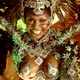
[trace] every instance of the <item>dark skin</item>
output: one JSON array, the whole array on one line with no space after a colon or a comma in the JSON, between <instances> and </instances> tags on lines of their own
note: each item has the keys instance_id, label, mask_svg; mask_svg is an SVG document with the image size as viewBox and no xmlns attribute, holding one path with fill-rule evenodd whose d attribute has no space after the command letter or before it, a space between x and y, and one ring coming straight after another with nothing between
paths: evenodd
<instances>
[{"instance_id":1,"label":"dark skin","mask_svg":"<svg viewBox=\"0 0 80 80\"><path fill-rule=\"evenodd\" d=\"M48 21L50 17L49 13L43 14L43 15L39 15L39 16L34 14L32 10L24 15L26 16L25 21L25 22L28 27L32 29L31 30L29 33L33 39L37 41L45 35L50 27L49 25L50 25L48 22ZM31 72L31 74L36 74L38 72L38 68L39 70L42 69L46 75L47 76L48 76L47 72L48 73L47 69L48 71L48 63L52 63L50 64L55 65L56 68L58 68L58 63L54 56L50 56L52 55L48 56L49 57L45 58L43 64L40 66L39 66L34 63L33 65L37 67L37 69L35 69L35 73L32 69ZM59 21L54 20L54 24L55 22L54 26L51 27L53 27L57 30L61 29L64 30L64 28L68 28L69 27L75 23L75 20L70 16L68 16L67 20L65 16L65 22L63 22L67 25L65 26L64 26L60 23L58 24ZM24 80L26 80L28 78L30 80L35 80L33 75L27 75L25 72L23 76L20 72L20 77ZM28 61L32 62L33 60L35 63L35 58L36 57L32 58L28 56L27 56L24 58L24 61L28 62ZM45 16L45 14L47 18L43 19L43 16ZM26 58L29 57L27 61L27 59L25 59ZM28 77L26 79L26 76L30 76ZM46 22L47 25L45 25ZM46 68L43 67L47 66L46 67ZM31 68L34 69L34 67ZM33 76L32 77L32 78L29 77ZM47 27L42 27L45 26ZM22 64L24 65L23 62ZM32 66L31 64L30 66ZM66 14L65 15L66 17ZM40 32L42 33L39 33Z\"/></svg>"},{"instance_id":2,"label":"dark skin","mask_svg":"<svg viewBox=\"0 0 80 80\"><path fill-rule=\"evenodd\" d=\"M49 21L50 15L48 11L42 10L43 14L39 15L34 14L33 10L30 11L29 9L29 12L24 15L26 16L25 21L26 25L31 29L29 32L29 33L34 40L38 40L46 34L49 28Z\"/></svg>"},{"instance_id":3,"label":"dark skin","mask_svg":"<svg viewBox=\"0 0 80 80\"><path fill-rule=\"evenodd\" d=\"M34 14L33 10L29 10L28 13L25 14L25 18L26 16L25 21L26 25L30 28L32 29L29 31L30 36L35 40L33 41L37 41L45 35L48 31L50 27L50 25L49 20L50 16L49 12L45 10L42 10L43 14L39 15ZM24 80L36 80L35 77L35 76L39 71L40 69L41 71L41 66L43 66L42 70L44 71L47 76L48 71L46 70L48 70L47 66L48 68L48 63L50 63L56 67L57 68L58 68L58 64L57 61L54 56L48 56L45 60L44 58L44 63L42 65L38 65L35 63L36 57L32 57L32 59L30 56L26 56L20 64L20 69L22 69L22 68L25 64L29 62L30 64L30 69L31 73L29 75L28 72L24 72L24 74L23 74L20 72L19 76ZM44 65L46 65L46 67L44 70Z\"/></svg>"}]
</instances>

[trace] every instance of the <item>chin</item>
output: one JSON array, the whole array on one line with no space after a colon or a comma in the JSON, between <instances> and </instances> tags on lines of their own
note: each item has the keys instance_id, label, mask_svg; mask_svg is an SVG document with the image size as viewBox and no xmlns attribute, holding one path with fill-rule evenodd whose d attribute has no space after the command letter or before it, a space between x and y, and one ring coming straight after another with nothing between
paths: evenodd
<instances>
[{"instance_id":1,"label":"chin","mask_svg":"<svg viewBox=\"0 0 80 80\"><path fill-rule=\"evenodd\" d=\"M32 36L34 40L38 40L44 36L41 34L37 34L39 35L34 35Z\"/></svg>"}]
</instances>

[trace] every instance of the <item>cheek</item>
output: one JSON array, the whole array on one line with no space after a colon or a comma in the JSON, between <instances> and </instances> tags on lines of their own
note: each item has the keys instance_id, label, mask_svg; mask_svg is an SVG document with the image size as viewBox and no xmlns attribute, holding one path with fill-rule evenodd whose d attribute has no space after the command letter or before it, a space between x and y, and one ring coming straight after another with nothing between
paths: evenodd
<instances>
[{"instance_id":1,"label":"cheek","mask_svg":"<svg viewBox=\"0 0 80 80\"><path fill-rule=\"evenodd\" d=\"M44 29L42 30L46 32L49 28L49 27L45 25L42 27Z\"/></svg>"},{"instance_id":2,"label":"cheek","mask_svg":"<svg viewBox=\"0 0 80 80\"><path fill-rule=\"evenodd\" d=\"M29 28L33 29L32 28L32 25L28 23L26 23L26 27Z\"/></svg>"}]
</instances>

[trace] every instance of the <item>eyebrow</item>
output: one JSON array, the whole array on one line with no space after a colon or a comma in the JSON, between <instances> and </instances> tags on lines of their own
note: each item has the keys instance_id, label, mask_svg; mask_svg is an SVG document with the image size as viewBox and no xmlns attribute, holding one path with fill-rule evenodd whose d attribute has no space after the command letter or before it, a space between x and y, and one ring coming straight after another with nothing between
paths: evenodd
<instances>
[{"instance_id":1,"label":"eyebrow","mask_svg":"<svg viewBox=\"0 0 80 80\"><path fill-rule=\"evenodd\" d=\"M46 17L43 16L39 19L42 20L46 20Z\"/></svg>"},{"instance_id":2,"label":"eyebrow","mask_svg":"<svg viewBox=\"0 0 80 80\"><path fill-rule=\"evenodd\" d=\"M40 18L40 22L41 20L46 21L46 19L42 18Z\"/></svg>"},{"instance_id":3,"label":"eyebrow","mask_svg":"<svg viewBox=\"0 0 80 80\"><path fill-rule=\"evenodd\" d=\"M25 18L27 19L26 20L30 19L34 19L33 18L29 16Z\"/></svg>"}]
</instances>

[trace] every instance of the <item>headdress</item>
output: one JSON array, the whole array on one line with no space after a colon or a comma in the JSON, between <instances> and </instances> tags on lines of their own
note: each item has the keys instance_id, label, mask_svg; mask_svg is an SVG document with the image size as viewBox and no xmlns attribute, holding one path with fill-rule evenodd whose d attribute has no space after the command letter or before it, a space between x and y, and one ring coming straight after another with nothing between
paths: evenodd
<instances>
[{"instance_id":1,"label":"headdress","mask_svg":"<svg viewBox=\"0 0 80 80\"><path fill-rule=\"evenodd\" d=\"M36 15L42 14L42 13L41 9L45 9L45 7L50 7L50 2L47 0L34 0L36 1L32 0L34 1L29 1L27 0L24 5L27 7L34 8L34 10L33 10Z\"/></svg>"},{"instance_id":2,"label":"headdress","mask_svg":"<svg viewBox=\"0 0 80 80\"><path fill-rule=\"evenodd\" d=\"M62 10L67 13L71 14L72 17L73 16L74 17L72 14L75 14L73 13L78 9L76 8L75 10L75 4L70 1L72 0L22 0L21 5L22 3L22 12L24 12L24 8L26 7L31 8L33 8L33 12L37 15L43 14L42 13L42 11L40 10L47 8L51 9L50 10L50 14L51 14L50 20L53 20L54 18L54 14L58 14L57 15L61 22L65 21L64 20L64 16ZM24 15L24 14L23 13L23 15Z\"/></svg>"}]
</instances>

